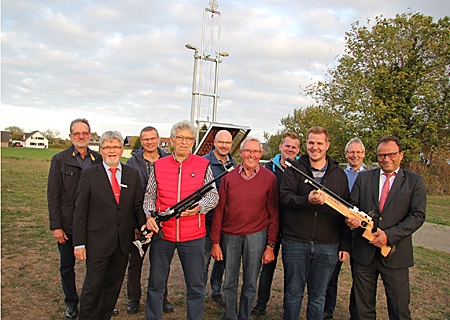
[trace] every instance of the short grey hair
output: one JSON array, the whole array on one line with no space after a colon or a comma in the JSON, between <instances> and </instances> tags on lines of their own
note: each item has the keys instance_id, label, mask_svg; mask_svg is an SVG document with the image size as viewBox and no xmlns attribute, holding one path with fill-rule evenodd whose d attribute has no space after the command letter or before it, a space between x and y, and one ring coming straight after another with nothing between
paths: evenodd
<instances>
[{"instance_id":1,"label":"short grey hair","mask_svg":"<svg viewBox=\"0 0 450 320\"><path fill-rule=\"evenodd\" d=\"M254 141L258 143L261 151L263 151L262 144L260 140L256 138L248 137L242 141L240 146L240 150L244 150L244 145L245 147L246 142L250 141Z\"/></svg>"},{"instance_id":2,"label":"short grey hair","mask_svg":"<svg viewBox=\"0 0 450 320\"><path fill-rule=\"evenodd\" d=\"M91 131L90 125L88 120L84 118L78 118L74 120L73 120L70 125L70 131L71 135L73 133L72 131L72 127L77 123L81 123L79 122L86 124L88 126L89 134Z\"/></svg>"},{"instance_id":3,"label":"short grey hair","mask_svg":"<svg viewBox=\"0 0 450 320\"><path fill-rule=\"evenodd\" d=\"M172 138L176 136L177 131L182 130L190 130L194 138L196 135L196 131L197 131L195 127L190 121L186 120L183 120L179 122L175 124L174 124L171 130L171 136Z\"/></svg>"},{"instance_id":4,"label":"short grey hair","mask_svg":"<svg viewBox=\"0 0 450 320\"><path fill-rule=\"evenodd\" d=\"M363 143L360 138L355 137L355 138L350 139L346 145L345 148L345 152L348 152L348 149L351 144L355 143L359 143L362 147L362 148L365 153L365 148Z\"/></svg>"},{"instance_id":5,"label":"short grey hair","mask_svg":"<svg viewBox=\"0 0 450 320\"><path fill-rule=\"evenodd\" d=\"M104 140L105 141L112 141L115 139L119 140L122 147L124 145L124 141L123 137L121 133L117 131L107 131L103 133L100 139L100 145L102 148Z\"/></svg>"}]
</instances>

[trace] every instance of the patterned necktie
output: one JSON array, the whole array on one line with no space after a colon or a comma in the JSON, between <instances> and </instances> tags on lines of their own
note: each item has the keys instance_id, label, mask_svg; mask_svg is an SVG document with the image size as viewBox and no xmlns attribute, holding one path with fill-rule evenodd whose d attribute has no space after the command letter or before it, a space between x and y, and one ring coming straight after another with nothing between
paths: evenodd
<instances>
[{"instance_id":1,"label":"patterned necktie","mask_svg":"<svg viewBox=\"0 0 450 320\"><path fill-rule=\"evenodd\" d=\"M119 204L120 200L120 189L118 181L116 177L116 173L118 169L119 168L110 168L111 174L112 172L111 179L112 189L117 203Z\"/></svg>"},{"instance_id":2,"label":"patterned necktie","mask_svg":"<svg viewBox=\"0 0 450 320\"><path fill-rule=\"evenodd\" d=\"M390 179L391 177L396 175L396 173L394 172L392 173L382 173L386 176L386 180L382 188L379 204L380 213L382 211L389 193L390 187Z\"/></svg>"}]
</instances>

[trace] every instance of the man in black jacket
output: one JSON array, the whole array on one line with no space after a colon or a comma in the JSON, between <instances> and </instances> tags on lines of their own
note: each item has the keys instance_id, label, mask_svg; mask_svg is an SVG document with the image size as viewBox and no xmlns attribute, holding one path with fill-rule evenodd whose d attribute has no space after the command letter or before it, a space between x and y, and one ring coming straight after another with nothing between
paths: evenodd
<instances>
[{"instance_id":1,"label":"man in black jacket","mask_svg":"<svg viewBox=\"0 0 450 320\"><path fill-rule=\"evenodd\" d=\"M75 318L78 313L78 307L79 298L76 290L74 264L75 266L75 260L72 242L72 233L73 215L77 188L80 175L82 170L102 162L101 158L99 154L89 149L88 146L91 136L89 122L85 119L74 119L70 125L70 132L69 136L72 142L72 146L65 150L55 155L52 159L48 179L48 185L47 194L50 225L54 237L57 241L60 254L60 271L65 300L67 307L65 314L66 318Z\"/></svg>"},{"instance_id":2,"label":"man in black jacket","mask_svg":"<svg viewBox=\"0 0 450 320\"><path fill-rule=\"evenodd\" d=\"M344 217L325 203L324 193L316 190L304 183L303 177L291 168L285 168L280 189L281 202L284 206L284 224L282 236L282 255L284 270L284 314L283 319L298 319L302 303L304 288L308 287L307 319L321 320L324 308L326 288L338 259L344 261L349 257L350 245L350 229L346 226ZM294 161L294 166L344 199L348 198L348 187L347 176L337 163L326 155L330 145L327 129L320 127L311 127L307 133L307 155L303 155L298 161Z\"/></svg>"}]
</instances>

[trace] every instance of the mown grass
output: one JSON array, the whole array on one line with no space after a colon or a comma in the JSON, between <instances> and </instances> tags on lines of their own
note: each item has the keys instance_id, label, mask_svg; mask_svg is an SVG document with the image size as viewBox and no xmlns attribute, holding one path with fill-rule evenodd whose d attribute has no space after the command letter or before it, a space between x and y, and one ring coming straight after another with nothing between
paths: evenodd
<instances>
[{"instance_id":1,"label":"mown grass","mask_svg":"<svg viewBox=\"0 0 450 320\"><path fill-rule=\"evenodd\" d=\"M26 160L9 157L4 159L3 152L1 174L1 201L2 205L1 222L2 249L1 254L1 277L2 295L1 314L3 319L22 319L26 314L38 319L62 319L65 308L59 274L59 257L56 244L48 227L48 216L46 198L47 175L50 163L48 160ZM413 319L450 319L450 306L447 298L450 292L449 254L415 246L415 267L411 268L411 309ZM169 279L169 299L175 304L175 313L168 315L164 319L185 319L185 286L178 257L174 257L173 267ZM261 320L281 319L283 310L282 306L283 292L283 270L280 256L272 289L272 296L268 306L267 313ZM339 295L334 319L348 319L348 299L351 283L349 263L344 263L339 283ZM429 197L428 207L435 206L426 219L436 217L444 222L449 220L450 199L442 197ZM117 304L121 314L116 319L144 319L144 309L142 303L140 313L128 316L125 311L127 302L126 291L124 287ZM205 302L205 319L220 319L223 309L214 304L208 295ZM387 319L386 306L383 287L380 282L378 290L378 319ZM77 262L77 283L80 290L84 276L84 263ZM143 288L143 304L145 298L146 280L148 273L148 258L144 263L142 280Z\"/></svg>"},{"instance_id":2,"label":"mown grass","mask_svg":"<svg viewBox=\"0 0 450 320\"><path fill-rule=\"evenodd\" d=\"M450 197L434 196L427 196L427 214L426 221L432 223L450 226Z\"/></svg>"}]
</instances>

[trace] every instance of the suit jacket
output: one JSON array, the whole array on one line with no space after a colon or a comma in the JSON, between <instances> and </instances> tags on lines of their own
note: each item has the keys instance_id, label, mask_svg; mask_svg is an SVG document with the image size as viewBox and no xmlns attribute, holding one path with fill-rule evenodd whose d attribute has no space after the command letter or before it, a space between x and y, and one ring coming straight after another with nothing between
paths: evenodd
<instances>
[{"instance_id":1,"label":"suit jacket","mask_svg":"<svg viewBox=\"0 0 450 320\"><path fill-rule=\"evenodd\" d=\"M112 255L118 240L123 254L129 254L134 240L134 229L146 223L146 219L143 210L143 193L138 171L131 167L122 165L120 204L116 202L108 176L103 163L82 171L78 188L74 214L73 241L73 246L86 245L86 256L107 257Z\"/></svg>"},{"instance_id":2,"label":"suit jacket","mask_svg":"<svg viewBox=\"0 0 450 320\"><path fill-rule=\"evenodd\" d=\"M369 243L368 240L362 237L363 229L359 228L355 230L356 234L354 240L352 254L352 258L359 263L367 265L371 262L376 254L380 254L381 260L386 267L393 268L400 268L409 267L414 264L413 257L412 240L411 236L423 223L425 219L426 209L426 189L423 178L419 175L404 169L400 169L392 186L383 209L379 214L380 215L379 226L387 235L390 247L394 247L393 251L386 259L379 253L379 249ZM350 202L366 212L373 210L379 211L379 189L380 169L373 169L373 170L362 172L357 177L350 196Z\"/></svg>"},{"instance_id":3,"label":"suit jacket","mask_svg":"<svg viewBox=\"0 0 450 320\"><path fill-rule=\"evenodd\" d=\"M73 216L77 189L82 169L74 155L74 145L52 157L48 180L47 195L50 225L50 230L59 229L63 229L66 234L72 234ZM93 165L101 163L103 158L97 153L89 150Z\"/></svg>"}]
</instances>

